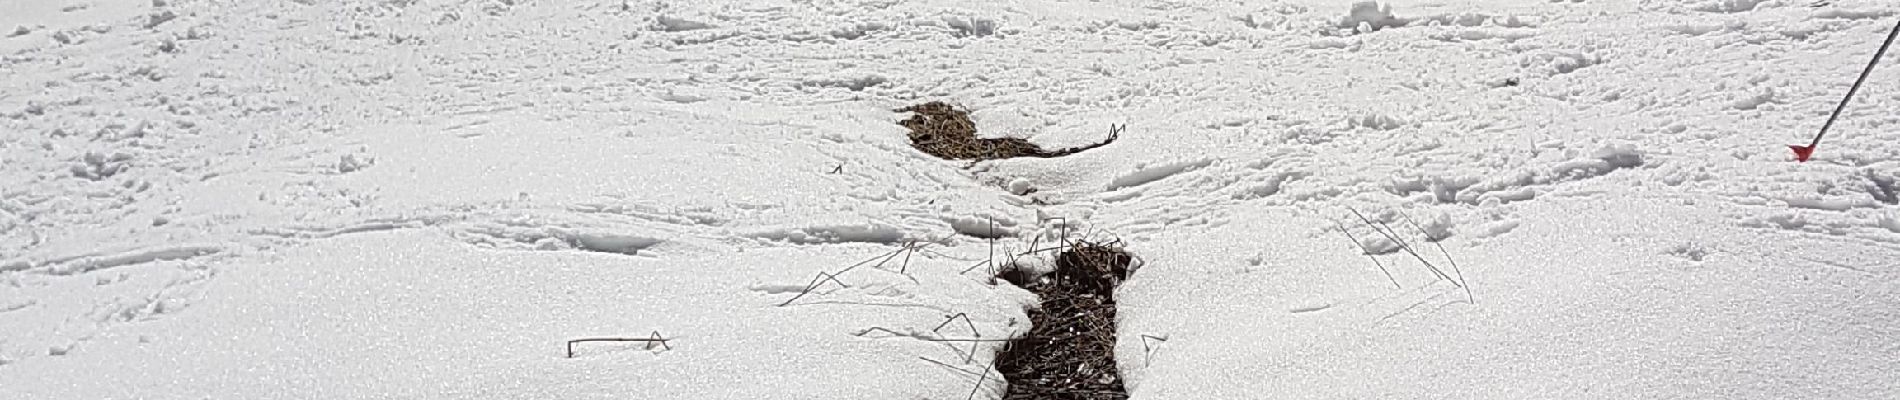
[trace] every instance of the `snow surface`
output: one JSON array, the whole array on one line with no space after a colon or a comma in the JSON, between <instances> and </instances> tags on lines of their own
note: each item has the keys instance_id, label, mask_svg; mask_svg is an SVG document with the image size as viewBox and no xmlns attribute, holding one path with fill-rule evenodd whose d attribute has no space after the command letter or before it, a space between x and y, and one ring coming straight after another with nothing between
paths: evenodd
<instances>
[{"instance_id":1,"label":"snow surface","mask_svg":"<svg viewBox=\"0 0 1900 400\"><path fill-rule=\"evenodd\" d=\"M414 1L54 1L0 1L0 395L0 399L189 398L997 398L1007 385L985 369L1000 343L988 341L1026 332L1030 293L988 279L988 264L1064 237L1118 238L1146 263L1120 290L1118 362L1132 398L1900 398L1900 138L1900 64L1876 69L1811 162L1795 164L1783 145L1807 142L1900 14L1900 4L1870 0L1231 2L1199 1ZM1063 158L954 163L910 149L893 107L946 99L971 109L983 135L1025 137L1049 149L1095 142L1116 122L1130 126L1115 144ZM657 331L669 344L581 343L568 359L567 339L647 336ZM1348 210L1395 228L1404 244L1379 235ZM1448 274L1441 280L1413 252Z\"/></svg>"}]
</instances>

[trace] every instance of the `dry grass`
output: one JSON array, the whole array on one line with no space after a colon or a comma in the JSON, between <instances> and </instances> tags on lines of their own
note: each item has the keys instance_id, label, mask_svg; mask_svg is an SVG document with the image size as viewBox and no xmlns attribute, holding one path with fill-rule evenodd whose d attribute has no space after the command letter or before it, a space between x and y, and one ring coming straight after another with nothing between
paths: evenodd
<instances>
[{"instance_id":1,"label":"dry grass","mask_svg":"<svg viewBox=\"0 0 1900 400\"><path fill-rule=\"evenodd\" d=\"M1402 251L1412 256L1438 279L1447 281L1466 292L1468 302L1475 304L1475 297L1456 262L1440 242L1444 237L1435 237L1422 226L1403 213L1399 213L1400 217L1410 224L1426 241L1434 244L1452 267L1454 274L1447 274L1435 264L1420 254L1414 244L1404 239L1400 233L1384 221L1375 221L1355 209L1348 207L1347 210L1372 230L1393 243ZM1367 249L1343 224L1335 220L1341 230L1369 257L1376 263L1396 287L1400 287L1397 281L1372 252Z\"/></svg>"},{"instance_id":2,"label":"dry grass","mask_svg":"<svg viewBox=\"0 0 1900 400\"><path fill-rule=\"evenodd\" d=\"M1069 288L1074 292L1094 295L1112 300L1115 287L1128 277L1133 257L1122 249L1118 241L1100 244L1083 241L1077 241L1056 258L1057 285Z\"/></svg>"},{"instance_id":3,"label":"dry grass","mask_svg":"<svg viewBox=\"0 0 1900 400\"><path fill-rule=\"evenodd\" d=\"M915 113L911 117L898 123L911 130L909 137L914 147L924 152L944 159L957 160L984 160L1023 157L1061 157L1113 143L1123 128L1112 126L1109 138L1102 142L1085 146L1054 151L1045 151L1035 144L1020 138L1003 138L985 139L977 137L975 124L969 117L967 112L941 102L931 102L923 104L901 108L894 111Z\"/></svg>"},{"instance_id":4,"label":"dry grass","mask_svg":"<svg viewBox=\"0 0 1900 400\"><path fill-rule=\"evenodd\" d=\"M1114 288L1127 277L1133 258L1116 243L1101 244L1078 240L1057 256L1055 280L1010 280L1041 297L1041 308L1029 311L1033 326L1028 334L1015 340L996 360L996 368L1011 382L1006 399L1127 399L1117 370L1113 351L1116 341Z\"/></svg>"}]
</instances>

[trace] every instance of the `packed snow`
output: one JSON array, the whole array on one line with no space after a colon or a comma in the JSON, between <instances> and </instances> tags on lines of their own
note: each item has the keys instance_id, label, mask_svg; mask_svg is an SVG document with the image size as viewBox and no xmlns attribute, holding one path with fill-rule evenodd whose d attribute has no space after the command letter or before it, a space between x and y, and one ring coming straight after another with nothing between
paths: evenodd
<instances>
[{"instance_id":1,"label":"packed snow","mask_svg":"<svg viewBox=\"0 0 1900 400\"><path fill-rule=\"evenodd\" d=\"M1900 17L1900 3L1880 0L1240 1L621 1L427 0L157 1L13 0L0 5L0 399L368 398L921 399L1001 398L1009 385L988 367L1006 338L1025 333L1035 295L991 277L1000 265L1048 268L1042 248L1072 238L1118 240L1144 263L1118 291L1118 370L1132 399L1327 398L1900 398L1900 112L1900 55L1889 52L1808 163L1795 163L1785 144L1807 144ZM1114 144L1064 157L948 162L912 149L896 108L940 99L970 110L981 136L1025 138L1051 150L1095 143L1115 124L1128 125ZM567 341L658 336L666 343Z\"/></svg>"}]
</instances>

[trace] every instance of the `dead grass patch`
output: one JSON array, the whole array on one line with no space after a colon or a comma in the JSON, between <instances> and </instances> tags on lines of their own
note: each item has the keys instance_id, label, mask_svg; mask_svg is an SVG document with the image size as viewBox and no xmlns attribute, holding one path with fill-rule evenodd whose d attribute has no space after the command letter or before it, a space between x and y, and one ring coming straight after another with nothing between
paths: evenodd
<instances>
[{"instance_id":1,"label":"dead grass patch","mask_svg":"<svg viewBox=\"0 0 1900 400\"><path fill-rule=\"evenodd\" d=\"M1017 270L1005 270L999 276L1038 295L1041 299L1041 307L1028 311L1033 325L1029 333L1012 341L1007 349L996 357L996 367L1010 383L1005 399L1119 400L1128 398L1117 370L1114 354L1116 340L1114 288L1128 277L1134 258L1116 242L1104 243L1076 241L1056 257L1054 279L1037 279Z\"/></svg>"},{"instance_id":2,"label":"dead grass patch","mask_svg":"<svg viewBox=\"0 0 1900 400\"><path fill-rule=\"evenodd\" d=\"M914 113L911 117L898 123L911 130L909 137L914 147L928 154L950 160L985 160L1022 157L1037 157L1048 158L1064 156L1103 146L1113 142L1125 127L1112 125L1109 137L1102 142L1079 147L1051 151L1047 151L1022 138L978 138L975 125L966 112L943 102L930 102L902 108L893 111Z\"/></svg>"}]
</instances>

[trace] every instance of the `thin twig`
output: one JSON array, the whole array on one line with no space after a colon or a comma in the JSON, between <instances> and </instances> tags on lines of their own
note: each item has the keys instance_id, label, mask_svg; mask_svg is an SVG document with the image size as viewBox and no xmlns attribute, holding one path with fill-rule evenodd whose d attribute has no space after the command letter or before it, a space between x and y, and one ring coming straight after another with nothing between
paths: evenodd
<instances>
[{"instance_id":1,"label":"thin twig","mask_svg":"<svg viewBox=\"0 0 1900 400\"><path fill-rule=\"evenodd\" d=\"M919 248L915 246L916 240L912 239L904 244L881 260L876 264L872 266L872 268L890 272L886 269L884 269L884 265L897 258L900 254L905 256L905 260L902 269L907 269L909 254ZM906 273L906 271L901 270L896 272L915 283L920 282Z\"/></svg>"},{"instance_id":2,"label":"thin twig","mask_svg":"<svg viewBox=\"0 0 1900 400\"><path fill-rule=\"evenodd\" d=\"M574 344L581 342L609 341L624 342L646 342L645 350L651 350L656 343L665 350L671 350L670 346L668 340L654 330L648 338L605 337L572 339L566 342L567 358L574 358Z\"/></svg>"},{"instance_id":3,"label":"thin twig","mask_svg":"<svg viewBox=\"0 0 1900 400\"><path fill-rule=\"evenodd\" d=\"M1014 269L1021 272L1026 277L1032 272L1024 268L1019 262L1018 256L1014 255L1006 255L1006 268ZM994 276L1007 271L1000 271L997 273L991 275Z\"/></svg>"},{"instance_id":4,"label":"thin twig","mask_svg":"<svg viewBox=\"0 0 1900 400\"><path fill-rule=\"evenodd\" d=\"M1459 285L1464 289L1467 294L1468 302L1475 304L1475 298L1469 285L1455 261L1449 254L1442 244L1442 240L1432 240L1431 234L1428 232L1419 224L1401 211L1400 216L1427 238L1427 241L1433 243L1441 252L1445 257L1457 276L1459 281L1465 284Z\"/></svg>"},{"instance_id":5,"label":"thin twig","mask_svg":"<svg viewBox=\"0 0 1900 400\"><path fill-rule=\"evenodd\" d=\"M885 255L883 259L872 265L872 269L883 269L884 265L895 259L899 256L905 254L910 248L910 242L905 242L905 244L901 245L895 250Z\"/></svg>"},{"instance_id":6,"label":"thin twig","mask_svg":"<svg viewBox=\"0 0 1900 400\"><path fill-rule=\"evenodd\" d=\"M946 317L946 320L931 331L934 333L940 333L940 330L951 322L959 318L963 319L971 330L977 337L981 337L980 333L969 318L966 313L959 313Z\"/></svg>"},{"instance_id":7,"label":"thin twig","mask_svg":"<svg viewBox=\"0 0 1900 400\"><path fill-rule=\"evenodd\" d=\"M876 260L880 257L885 257L888 261L889 256L893 257L904 249L900 248L890 252L876 256L871 257L865 260L836 272L835 275L841 275L854 269L867 264L872 261ZM877 264L882 266L882 263Z\"/></svg>"},{"instance_id":8,"label":"thin twig","mask_svg":"<svg viewBox=\"0 0 1900 400\"><path fill-rule=\"evenodd\" d=\"M1061 221L1058 225L1062 231L1061 240L1064 247L1069 247L1068 239L1069 235L1068 231L1069 225L1067 219L1064 217L1050 217L1039 220L1042 222L1054 221L1058 220Z\"/></svg>"},{"instance_id":9,"label":"thin twig","mask_svg":"<svg viewBox=\"0 0 1900 400\"><path fill-rule=\"evenodd\" d=\"M952 342L956 343L971 342L1007 342L1012 339L994 339L972 338L953 338L931 337L921 336L917 334L902 333L885 328L873 326L853 334L855 336L863 337L875 331L879 331L900 337L907 337L922 341L939 342Z\"/></svg>"},{"instance_id":10,"label":"thin twig","mask_svg":"<svg viewBox=\"0 0 1900 400\"><path fill-rule=\"evenodd\" d=\"M918 356L918 358L923 360L929 362L960 372L967 373L972 375L976 375L976 373L971 373L967 371L952 365L939 361L935 360L922 356Z\"/></svg>"},{"instance_id":11,"label":"thin twig","mask_svg":"<svg viewBox=\"0 0 1900 400\"><path fill-rule=\"evenodd\" d=\"M811 282L799 294L779 305L781 307L788 305L814 290L826 280L836 283L842 287L849 288L848 285L836 279L836 275L824 272L818 272Z\"/></svg>"},{"instance_id":12,"label":"thin twig","mask_svg":"<svg viewBox=\"0 0 1900 400\"><path fill-rule=\"evenodd\" d=\"M899 273L908 276L907 271L908 265L912 256L924 247L930 245L927 243L920 245L916 245L914 248L915 240L905 245L910 250L905 253L905 257Z\"/></svg>"},{"instance_id":13,"label":"thin twig","mask_svg":"<svg viewBox=\"0 0 1900 400\"><path fill-rule=\"evenodd\" d=\"M651 332L649 339L647 349L650 350L653 343L656 342L660 344L660 345L667 350L671 350L670 345L668 345L667 340L662 337L656 330Z\"/></svg>"},{"instance_id":14,"label":"thin twig","mask_svg":"<svg viewBox=\"0 0 1900 400\"><path fill-rule=\"evenodd\" d=\"M1148 339L1151 339L1162 342L1166 342L1169 338L1156 336L1145 334L1139 335L1143 340L1144 347L1144 351L1152 351L1152 348L1150 348Z\"/></svg>"},{"instance_id":15,"label":"thin twig","mask_svg":"<svg viewBox=\"0 0 1900 400\"><path fill-rule=\"evenodd\" d=\"M969 267L962 271L962 273L967 273L974 270L975 268L984 266L985 265L991 263L991 261L985 260L986 261L981 261Z\"/></svg>"},{"instance_id":16,"label":"thin twig","mask_svg":"<svg viewBox=\"0 0 1900 400\"><path fill-rule=\"evenodd\" d=\"M1027 247L1030 249L1035 249L1039 243L1042 236L1044 236L1040 234L1036 234L1032 239L1032 243ZM1027 255L1035 251L1031 251L1030 253L1018 254L1021 255Z\"/></svg>"},{"instance_id":17,"label":"thin twig","mask_svg":"<svg viewBox=\"0 0 1900 400\"><path fill-rule=\"evenodd\" d=\"M1156 348L1150 346L1150 339L1156 340L1162 342L1166 342L1168 339L1164 337L1159 337L1146 334L1142 334L1140 337L1144 346L1144 364L1151 363L1153 351Z\"/></svg>"},{"instance_id":18,"label":"thin twig","mask_svg":"<svg viewBox=\"0 0 1900 400\"><path fill-rule=\"evenodd\" d=\"M1376 223L1383 229L1382 233L1399 245L1401 249L1412 255L1423 264L1429 270L1440 279L1452 282L1456 286L1462 286L1462 283L1452 279L1450 275L1443 273L1441 269L1436 266L1417 253L1411 244L1398 235L1395 229L1391 227L1386 222L1380 221Z\"/></svg>"},{"instance_id":19,"label":"thin twig","mask_svg":"<svg viewBox=\"0 0 1900 400\"><path fill-rule=\"evenodd\" d=\"M1036 249L1017 254L1019 256L1023 256L1047 252L1062 250L1066 249L1068 247L1050 247L1048 248Z\"/></svg>"},{"instance_id":20,"label":"thin twig","mask_svg":"<svg viewBox=\"0 0 1900 400\"><path fill-rule=\"evenodd\" d=\"M972 338L935 338L912 336L910 336L918 340L936 342L952 342L956 343L969 342L1007 342L1013 339L994 339Z\"/></svg>"},{"instance_id":21,"label":"thin twig","mask_svg":"<svg viewBox=\"0 0 1900 400\"><path fill-rule=\"evenodd\" d=\"M941 335L940 330L956 319L961 318L965 321L970 330L975 337L982 338L981 332L977 329L969 318L966 313L960 312L951 316L947 317L945 321L938 326L933 328L932 332ZM970 349L966 357L966 363L973 361L975 355L978 349L980 343L972 342Z\"/></svg>"},{"instance_id":22,"label":"thin twig","mask_svg":"<svg viewBox=\"0 0 1900 400\"><path fill-rule=\"evenodd\" d=\"M1391 227L1382 223L1375 223L1356 210L1349 207L1347 208L1363 222L1373 229L1398 245L1403 250L1412 255L1422 263L1431 271L1441 279L1452 281L1455 286L1463 286L1458 282L1453 280L1434 265L1420 255L1409 246L1406 242L1399 238L1393 233L1388 231ZM1386 230L1381 230L1379 226L1385 226Z\"/></svg>"},{"instance_id":23,"label":"thin twig","mask_svg":"<svg viewBox=\"0 0 1900 400\"><path fill-rule=\"evenodd\" d=\"M861 337L868 334L873 331L881 331L897 336L915 336L909 334L901 333L882 327L872 326L852 335Z\"/></svg>"},{"instance_id":24,"label":"thin twig","mask_svg":"<svg viewBox=\"0 0 1900 400\"><path fill-rule=\"evenodd\" d=\"M1362 250L1362 254L1367 255L1375 264L1388 278L1396 288L1402 288L1393 275L1365 245L1350 232L1350 229L1341 222L1335 219L1335 225L1339 227L1340 231L1345 234L1354 245Z\"/></svg>"},{"instance_id":25,"label":"thin twig","mask_svg":"<svg viewBox=\"0 0 1900 400\"><path fill-rule=\"evenodd\" d=\"M927 256L956 260L959 258L948 254L925 248L926 249L919 249L918 252Z\"/></svg>"},{"instance_id":26,"label":"thin twig","mask_svg":"<svg viewBox=\"0 0 1900 400\"><path fill-rule=\"evenodd\" d=\"M994 366L986 366L984 371L979 377L975 386L972 390L970 394L966 396L966 400L973 399L975 394L981 389L985 379L987 379L987 375Z\"/></svg>"},{"instance_id":27,"label":"thin twig","mask_svg":"<svg viewBox=\"0 0 1900 400\"><path fill-rule=\"evenodd\" d=\"M979 375L977 373L968 371L956 366L922 356L918 356L918 358L961 373L967 374L974 377ZM978 377L979 381L984 378Z\"/></svg>"},{"instance_id":28,"label":"thin twig","mask_svg":"<svg viewBox=\"0 0 1900 400\"><path fill-rule=\"evenodd\" d=\"M822 284L825 279L847 288L851 287L836 278L845 273L866 265L872 265L872 268L882 270L884 265L895 259L901 254L905 256L904 264L898 273L915 283L920 283L917 279L907 274L909 254L926 248L930 243L917 245L917 239L912 239L899 248L886 253L876 255L842 269L834 273L819 272L817 276L796 296L779 305L785 306L808 294ZM875 260L877 264L870 264Z\"/></svg>"}]
</instances>

